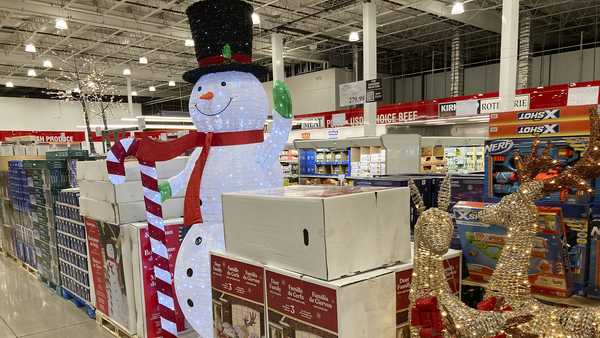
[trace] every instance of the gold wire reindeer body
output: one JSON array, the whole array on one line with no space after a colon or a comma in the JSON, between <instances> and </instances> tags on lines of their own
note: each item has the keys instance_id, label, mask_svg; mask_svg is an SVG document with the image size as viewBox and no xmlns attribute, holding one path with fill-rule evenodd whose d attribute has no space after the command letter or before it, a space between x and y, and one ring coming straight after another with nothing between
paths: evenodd
<instances>
[{"instance_id":1,"label":"gold wire reindeer body","mask_svg":"<svg viewBox=\"0 0 600 338\"><path fill-rule=\"evenodd\" d=\"M544 304L538 301L532 296L528 276L529 264L535 236L538 230L537 220L538 210L535 204L536 200L548 194L570 188L587 193L591 192L587 179L600 176L600 119L595 111L590 111L591 131L588 147L580 160L573 167L561 168L559 162L550 156L551 145L547 145L541 154L537 154L540 142L536 139L528 156L522 157L519 153L515 153L515 164L518 176L521 182L518 191L506 196L498 203L485 207L479 216L480 220L486 223L501 225L507 228L506 242L486 290L486 295L497 298L501 306L508 306L518 311L532 315L532 320L520 326L521 331L543 337L600 337L600 308L563 308ZM553 176L537 180L538 175L550 174Z\"/></svg>"},{"instance_id":2,"label":"gold wire reindeer body","mask_svg":"<svg viewBox=\"0 0 600 338\"><path fill-rule=\"evenodd\" d=\"M443 183L438 199L438 208L431 208L426 211L418 189L411 180L410 184L411 196L420 215L414 229L414 242L413 273L409 295L410 303L410 317L412 322L420 300L435 298L443 320L443 328L438 335L434 334L430 337L493 337L505 331L510 333L510 328L518 322L518 313L482 311L470 308L452 293L444 273L443 256L449 249L454 227L451 215L447 210L450 199L450 182L447 176ZM420 327L411 324L411 337L422 337Z\"/></svg>"}]
</instances>

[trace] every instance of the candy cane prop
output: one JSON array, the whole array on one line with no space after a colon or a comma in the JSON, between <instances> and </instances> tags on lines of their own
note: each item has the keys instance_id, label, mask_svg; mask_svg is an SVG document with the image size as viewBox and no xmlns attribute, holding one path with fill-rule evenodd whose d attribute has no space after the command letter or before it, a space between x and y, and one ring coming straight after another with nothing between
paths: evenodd
<instances>
[{"instance_id":1,"label":"candy cane prop","mask_svg":"<svg viewBox=\"0 0 600 338\"><path fill-rule=\"evenodd\" d=\"M169 258L165 238L165 223L163 218L161 197L158 185L158 176L156 168L156 162L139 160L141 179L144 192L144 200L153 260L153 271L155 279L161 325L164 338L172 338L177 337L177 328L175 316L175 308L173 280L169 268ZM129 156L135 156L140 144L139 140L132 138L126 138L115 143L107 155L107 167L109 179L115 185L125 183L125 158Z\"/></svg>"}]
</instances>

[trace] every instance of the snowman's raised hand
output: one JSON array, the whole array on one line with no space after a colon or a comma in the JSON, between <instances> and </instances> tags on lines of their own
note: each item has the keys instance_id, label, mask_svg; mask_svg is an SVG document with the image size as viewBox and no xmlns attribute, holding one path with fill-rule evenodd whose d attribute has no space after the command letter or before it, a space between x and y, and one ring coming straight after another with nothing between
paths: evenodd
<instances>
[{"instance_id":1,"label":"snowman's raised hand","mask_svg":"<svg viewBox=\"0 0 600 338\"><path fill-rule=\"evenodd\" d=\"M289 89L287 87L283 81L277 80L274 83L272 94L273 94L274 110L282 117L290 120L293 116L292 107L292 101Z\"/></svg>"}]
</instances>

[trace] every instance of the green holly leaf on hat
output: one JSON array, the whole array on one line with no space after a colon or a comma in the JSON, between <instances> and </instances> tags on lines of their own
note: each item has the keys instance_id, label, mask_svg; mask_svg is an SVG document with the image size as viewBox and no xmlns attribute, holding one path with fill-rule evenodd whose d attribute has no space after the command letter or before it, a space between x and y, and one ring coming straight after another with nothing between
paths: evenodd
<instances>
[{"instance_id":1,"label":"green holly leaf on hat","mask_svg":"<svg viewBox=\"0 0 600 338\"><path fill-rule=\"evenodd\" d=\"M225 44L223 47L222 52L222 56L226 59L230 60L232 56L232 53L231 48L229 44Z\"/></svg>"}]
</instances>

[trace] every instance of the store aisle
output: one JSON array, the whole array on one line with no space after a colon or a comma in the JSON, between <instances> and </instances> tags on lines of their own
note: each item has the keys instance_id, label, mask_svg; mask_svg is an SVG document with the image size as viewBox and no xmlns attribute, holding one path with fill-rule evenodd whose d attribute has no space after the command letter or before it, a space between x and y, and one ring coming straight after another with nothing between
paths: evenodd
<instances>
[{"instance_id":1,"label":"store aisle","mask_svg":"<svg viewBox=\"0 0 600 338\"><path fill-rule=\"evenodd\" d=\"M90 319L85 313L43 286L14 262L2 255L0 259L0 338L7 338L23 337L32 338L108 338L113 337L97 326L96 322Z\"/></svg>"}]
</instances>

